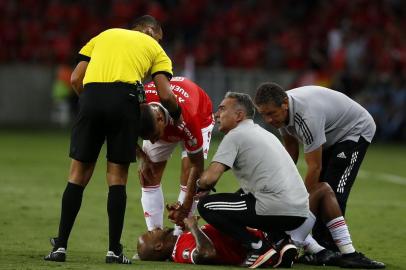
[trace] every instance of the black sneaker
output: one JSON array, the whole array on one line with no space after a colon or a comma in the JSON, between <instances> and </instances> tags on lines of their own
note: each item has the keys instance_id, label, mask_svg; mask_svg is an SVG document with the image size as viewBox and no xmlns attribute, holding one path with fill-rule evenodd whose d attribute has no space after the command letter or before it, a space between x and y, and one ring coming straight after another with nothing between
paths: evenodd
<instances>
[{"instance_id":1,"label":"black sneaker","mask_svg":"<svg viewBox=\"0 0 406 270\"><path fill-rule=\"evenodd\" d=\"M299 257L297 261L296 262L298 263L310 265L325 266L338 266L339 260L341 256L341 254L330 250L328 249L324 249L319 252L315 254L306 253Z\"/></svg>"},{"instance_id":2,"label":"black sneaker","mask_svg":"<svg viewBox=\"0 0 406 270\"><path fill-rule=\"evenodd\" d=\"M378 269L385 268L385 264L381 262L375 261L368 258L363 254L358 252L354 252L354 253L347 254L343 254L340 259L339 262L339 266L343 268L354 268L373 269Z\"/></svg>"},{"instance_id":3,"label":"black sneaker","mask_svg":"<svg viewBox=\"0 0 406 270\"><path fill-rule=\"evenodd\" d=\"M57 247L56 241L57 243L57 237L53 237L49 239L50 243L53 248L51 252L46 256L45 255L44 260L48 261L65 262L66 260L66 249L62 247L57 248L56 245Z\"/></svg>"},{"instance_id":4,"label":"black sneaker","mask_svg":"<svg viewBox=\"0 0 406 270\"><path fill-rule=\"evenodd\" d=\"M117 255L112 251L108 251L106 255L106 263L110 263L127 264L131 264L131 260L128 259L122 252L118 255Z\"/></svg>"},{"instance_id":5,"label":"black sneaker","mask_svg":"<svg viewBox=\"0 0 406 270\"><path fill-rule=\"evenodd\" d=\"M293 263L297 258L298 254L298 250L296 246L292 244L289 238L285 238L282 242L276 245L276 249L279 253L279 257L278 262L272 267L276 267L291 268L293 264Z\"/></svg>"},{"instance_id":6,"label":"black sneaker","mask_svg":"<svg viewBox=\"0 0 406 270\"><path fill-rule=\"evenodd\" d=\"M44 257L44 260L49 261L61 262L65 262L66 258L66 249L62 247L58 248L54 248L48 255Z\"/></svg>"}]
</instances>

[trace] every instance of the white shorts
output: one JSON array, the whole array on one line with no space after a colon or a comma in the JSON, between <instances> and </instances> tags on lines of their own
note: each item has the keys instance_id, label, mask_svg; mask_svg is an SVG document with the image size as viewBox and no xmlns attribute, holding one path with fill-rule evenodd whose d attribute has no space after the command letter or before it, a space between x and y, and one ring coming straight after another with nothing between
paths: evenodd
<instances>
[{"instance_id":1,"label":"white shorts","mask_svg":"<svg viewBox=\"0 0 406 270\"><path fill-rule=\"evenodd\" d=\"M168 142L161 140L158 141L153 144L148 140L144 140L142 148L144 152L148 155L152 162L160 162L165 161L169 159L173 151L179 142ZM210 124L210 125L202 129L203 145L203 149L204 157L206 160L209 149L211 139L212 131L214 127L214 124ZM183 142L181 144L182 149L181 158L187 157L187 152L185 149Z\"/></svg>"}]
</instances>

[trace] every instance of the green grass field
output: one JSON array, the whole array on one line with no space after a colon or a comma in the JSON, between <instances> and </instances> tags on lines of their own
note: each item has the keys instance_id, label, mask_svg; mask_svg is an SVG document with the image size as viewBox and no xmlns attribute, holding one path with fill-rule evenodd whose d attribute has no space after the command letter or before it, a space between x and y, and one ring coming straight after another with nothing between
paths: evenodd
<instances>
[{"instance_id":1,"label":"green grass field","mask_svg":"<svg viewBox=\"0 0 406 270\"><path fill-rule=\"evenodd\" d=\"M108 189L105 180L105 159L101 158L94 175L85 192L82 206L70 238L67 262L63 263L44 262L42 258L50 249L48 238L56 235L59 221L61 196L66 184L69 162L68 156L69 134L62 132L44 132L0 131L0 269L228 269L232 267L183 265L166 262L159 263L136 261L131 266L117 265L105 265L104 260L108 240L106 202ZM388 269L406 269L406 145L373 145L370 148L353 189L348 205L347 220L355 247L372 258L385 262ZM133 256L136 246L136 238L146 229L140 203L140 188L135 165L132 166L127 191L128 196L126 217L122 240L127 256ZM179 162L179 155L177 151L170 162L163 180L163 185L166 201L171 202L176 200L178 192ZM219 182L218 192L235 191L237 184L231 173L227 173ZM316 269L319 268L295 264L294 269ZM219 142L214 141L209 153L213 154ZM299 162L299 169L303 169L303 162Z\"/></svg>"}]
</instances>

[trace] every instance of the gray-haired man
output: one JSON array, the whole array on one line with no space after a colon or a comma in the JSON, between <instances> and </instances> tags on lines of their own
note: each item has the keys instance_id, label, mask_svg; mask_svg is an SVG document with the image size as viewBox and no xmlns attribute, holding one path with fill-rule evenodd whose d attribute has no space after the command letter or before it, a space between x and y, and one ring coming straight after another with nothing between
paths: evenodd
<instances>
[{"instance_id":1,"label":"gray-haired man","mask_svg":"<svg viewBox=\"0 0 406 270\"><path fill-rule=\"evenodd\" d=\"M201 216L210 224L222 232L240 241L248 250L248 254L243 266L255 268L268 261L274 261L273 266L283 266L290 267L297 253L296 247L290 243L285 232L296 229L304 223L309 213L309 207L308 194L304 184L292 160L278 139L272 134L253 122L253 118L255 110L251 98L245 94L229 92L219 106L215 115L219 130L226 134L219 146L217 151L210 165L205 171L198 182L198 188L205 190L213 187L225 171L231 168L239 181L241 189L235 193L222 193L205 196L199 202L198 209ZM274 249L266 241L262 241L249 234L246 227L256 228L266 232L272 232L271 243L278 243ZM276 260L270 260L275 257L279 258Z\"/></svg>"}]
</instances>

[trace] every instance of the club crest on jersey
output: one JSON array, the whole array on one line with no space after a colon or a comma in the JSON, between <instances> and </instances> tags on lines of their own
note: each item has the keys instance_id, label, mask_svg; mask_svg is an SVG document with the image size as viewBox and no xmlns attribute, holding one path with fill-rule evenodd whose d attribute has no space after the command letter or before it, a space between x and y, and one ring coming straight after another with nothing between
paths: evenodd
<instances>
[{"instance_id":1,"label":"club crest on jersey","mask_svg":"<svg viewBox=\"0 0 406 270\"><path fill-rule=\"evenodd\" d=\"M185 249L182 253L182 258L186 260L189 259L190 255L189 249Z\"/></svg>"}]
</instances>

